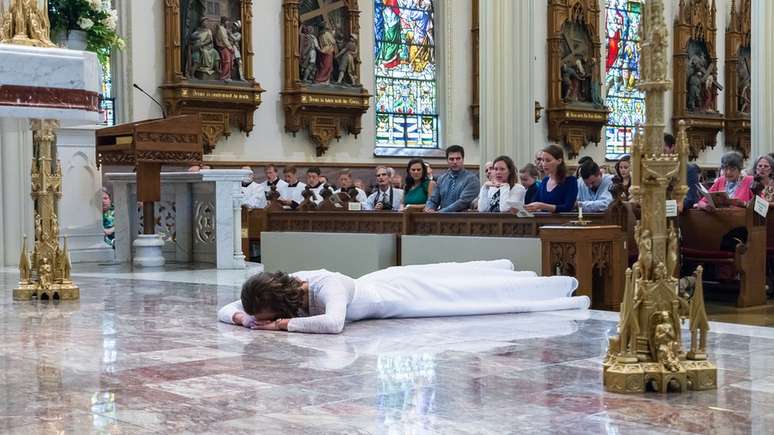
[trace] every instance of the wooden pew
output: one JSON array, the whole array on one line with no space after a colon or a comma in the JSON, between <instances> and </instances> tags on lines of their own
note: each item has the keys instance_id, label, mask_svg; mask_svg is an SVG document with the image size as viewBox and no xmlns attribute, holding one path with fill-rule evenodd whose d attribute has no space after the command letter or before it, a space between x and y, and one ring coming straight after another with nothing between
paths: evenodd
<instances>
[{"instance_id":1,"label":"wooden pew","mask_svg":"<svg viewBox=\"0 0 774 435\"><path fill-rule=\"evenodd\" d=\"M718 266L733 267L739 276L739 293L736 306L743 307L766 304L765 286L766 282L766 221L755 213L751 204L748 208L726 208L708 212L696 209L686 210L680 218L680 228L682 236L682 261L691 268L699 264L712 264ZM720 249L722 237L733 229L740 227L745 228L748 234L747 243L737 243L734 251L725 251Z\"/></svg>"},{"instance_id":2,"label":"wooden pew","mask_svg":"<svg viewBox=\"0 0 774 435\"><path fill-rule=\"evenodd\" d=\"M766 237L766 279L769 294L774 293L774 211L772 211L773 207L770 206L766 221L766 226L767 230Z\"/></svg>"},{"instance_id":3,"label":"wooden pew","mask_svg":"<svg viewBox=\"0 0 774 435\"><path fill-rule=\"evenodd\" d=\"M562 225L577 219L577 213L538 214L530 218L520 218L513 214L468 212L456 213L441 213L365 211L320 211L278 210L266 209L262 210L252 210L248 213L247 238L252 242L259 240L260 231L283 232L348 233L393 234L401 236L458 236L524 238L540 238L540 227L548 225ZM585 213L583 217L593 225L613 225L625 228L634 227L629 221L630 211L623 204L617 203L605 213ZM626 246L620 255L613 255L609 261L618 262L610 267L611 273L621 276L612 278L611 283L621 282L627 265ZM613 292L600 296L600 301L595 307L610 309L616 308L620 302L620 295ZM400 236L397 240L399 252L401 241ZM540 252L535 251L533 255L540 256Z\"/></svg>"},{"instance_id":4,"label":"wooden pew","mask_svg":"<svg viewBox=\"0 0 774 435\"><path fill-rule=\"evenodd\" d=\"M250 209L243 207L241 212L242 214L241 226L242 249L243 254L251 261L256 261L258 257L251 257L250 252L250 246L256 244L260 244L260 235L266 226L267 210L261 209Z\"/></svg>"}]
</instances>

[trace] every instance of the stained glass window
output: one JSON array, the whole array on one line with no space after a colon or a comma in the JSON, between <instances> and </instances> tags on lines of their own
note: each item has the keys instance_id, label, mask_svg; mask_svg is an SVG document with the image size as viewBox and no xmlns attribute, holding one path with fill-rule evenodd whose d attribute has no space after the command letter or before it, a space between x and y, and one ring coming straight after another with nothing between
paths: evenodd
<instances>
[{"instance_id":1,"label":"stained glass window","mask_svg":"<svg viewBox=\"0 0 774 435\"><path fill-rule=\"evenodd\" d=\"M434 9L433 0L375 0L375 58L376 146L381 147L414 148L439 148L437 92L434 33Z\"/></svg>"},{"instance_id":2,"label":"stained glass window","mask_svg":"<svg viewBox=\"0 0 774 435\"><path fill-rule=\"evenodd\" d=\"M645 111L644 94L636 88L640 79L640 37L642 0L606 0L606 16L607 48L605 86L606 84L606 104L611 110L605 130L606 136L606 159L616 160L624 154L629 153L635 131L635 125L644 122Z\"/></svg>"},{"instance_id":3,"label":"stained glass window","mask_svg":"<svg viewBox=\"0 0 774 435\"><path fill-rule=\"evenodd\" d=\"M101 86L99 96L99 108L100 124L108 126L112 126L116 124L115 104L115 98L112 91L112 81L111 60L109 55L105 64L101 64L102 74ZM103 8L108 10L112 8L111 0L102 0L102 4Z\"/></svg>"}]
</instances>

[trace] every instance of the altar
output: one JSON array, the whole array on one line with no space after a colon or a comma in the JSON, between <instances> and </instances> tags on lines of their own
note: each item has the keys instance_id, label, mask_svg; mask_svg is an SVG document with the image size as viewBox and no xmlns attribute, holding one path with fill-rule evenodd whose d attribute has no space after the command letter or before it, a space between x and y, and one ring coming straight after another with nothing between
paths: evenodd
<instances>
[{"instance_id":1,"label":"altar","mask_svg":"<svg viewBox=\"0 0 774 435\"><path fill-rule=\"evenodd\" d=\"M184 263L190 262L215 264L218 269L243 269L245 264L241 241L241 180L249 171L239 170L203 170L199 172L161 172L161 200L155 203L155 233L160 235L165 244L162 249L165 261ZM108 173L105 180L113 185L113 196L115 211L115 237L116 260L120 262L131 262L134 255L132 244L139 234L143 233L142 205L137 202L136 173Z\"/></svg>"}]
</instances>

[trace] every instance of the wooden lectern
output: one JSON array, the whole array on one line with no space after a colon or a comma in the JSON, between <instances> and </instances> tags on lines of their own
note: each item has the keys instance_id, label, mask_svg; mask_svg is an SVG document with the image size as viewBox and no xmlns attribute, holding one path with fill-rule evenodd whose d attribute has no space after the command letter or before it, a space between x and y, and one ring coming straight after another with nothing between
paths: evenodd
<instances>
[{"instance_id":1,"label":"wooden lectern","mask_svg":"<svg viewBox=\"0 0 774 435\"><path fill-rule=\"evenodd\" d=\"M135 165L137 176L137 200L143 203L143 216L144 234L154 234L155 228L154 203L161 200L161 186L160 179L161 165L168 164L183 166L201 163L203 154L202 135L202 123L197 115L183 115L165 118L128 123L97 130L96 137L97 165Z\"/></svg>"}]
</instances>

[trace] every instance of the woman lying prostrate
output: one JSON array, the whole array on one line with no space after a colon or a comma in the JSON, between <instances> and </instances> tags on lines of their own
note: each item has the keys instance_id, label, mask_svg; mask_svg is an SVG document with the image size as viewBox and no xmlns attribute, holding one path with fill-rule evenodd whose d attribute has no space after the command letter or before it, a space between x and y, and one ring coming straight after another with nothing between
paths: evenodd
<instances>
[{"instance_id":1,"label":"woman lying prostrate","mask_svg":"<svg viewBox=\"0 0 774 435\"><path fill-rule=\"evenodd\" d=\"M587 309L591 301L585 296L571 297L578 284L576 278L563 276L539 277L533 272L516 272L510 260L495 260L393 267L368 274L356 279L337 273L324 270L298 272L291 274L281 272L257 274L247 280L242 287L241 299L225 306L218 311L218 319L222 322L245 326L254 329L314 333L341 333L346 321L371 319L480 315L575 309Z\"/></svg>"}]
</instances>

